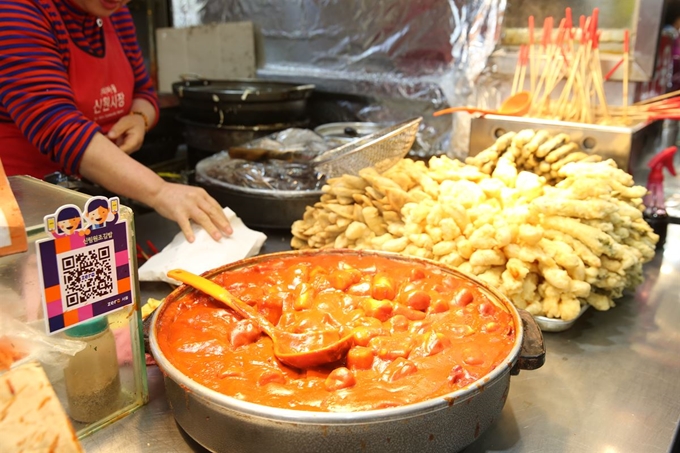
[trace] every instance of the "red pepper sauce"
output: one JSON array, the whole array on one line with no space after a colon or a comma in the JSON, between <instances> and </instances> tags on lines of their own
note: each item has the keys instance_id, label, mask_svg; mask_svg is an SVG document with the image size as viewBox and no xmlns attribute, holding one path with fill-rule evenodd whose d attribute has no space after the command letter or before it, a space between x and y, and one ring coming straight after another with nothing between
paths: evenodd
<instances>
[{"instance_id":1,"label":"red pepper sauce","mask_svg":"<svg viewBox=\"0 0 680 453\"><path fill-rule=\"evenodd\" d=\"M272 341L252 322L242 318L210 297L193 290L170 304L162 313L157 328L159 346L170 362L183 373L208 388L239 399L268 406L300 410L344 412L369 410L411 404L460 389L484 376L508 357L515 340L514 320L507 308L495 303L473 284L426 264L404 262L376 256L346 256L329 254L306 257L284 257L218 275L214 281L264 314L276 325L291 332L331 329L349 329L354 332L353 345L345 359L324 367L300 370L285 366L274 357Z\"/></svg>"}]
</instances>

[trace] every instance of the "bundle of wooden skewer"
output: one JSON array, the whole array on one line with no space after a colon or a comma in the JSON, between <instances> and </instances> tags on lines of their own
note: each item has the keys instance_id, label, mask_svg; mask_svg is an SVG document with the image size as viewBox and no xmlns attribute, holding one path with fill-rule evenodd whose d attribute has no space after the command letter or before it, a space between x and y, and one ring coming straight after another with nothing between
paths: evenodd
<instances>
[{"instance_id":1,"label":"bundle of wooden skewer","mask_svg":"<svg viewBox=\"0 0 680 453\"><path fill-rule=\"evenodd\" d=\"M609 125L628 125L663 118L680 119L680 92L670 93L630 105L628 92L630 64L629 32L625 29L622 59L604 76L602 72L599 48L600 32L598 25L599 8L595 8L589 17L581 16L577 27L573 25L571 8L567 8L555 33L553 17L548 17L544 21L540 46L534 40L534 17L530 16L528 22L528 44L520 46L518 59L512 83L512 95L527 89L525 85L528 80L531 97L531 105L526 116L554 120ZM608 105L603 84L623 65L622 105Z\"/></svg>"}]
</instances>

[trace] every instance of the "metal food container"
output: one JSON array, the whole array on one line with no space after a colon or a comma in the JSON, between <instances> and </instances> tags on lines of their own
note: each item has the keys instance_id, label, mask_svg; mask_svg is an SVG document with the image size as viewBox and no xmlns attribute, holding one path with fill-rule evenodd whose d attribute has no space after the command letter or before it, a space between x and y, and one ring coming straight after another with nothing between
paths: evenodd
<instances>
[{"instance_id":1,"label":"metal food container","mask_svg":"<svg viewBox=\"0 0 680 453\"><path fill-rule=\"evenodd\" d=\"M536 316L534 317L537 323L543 332L561 332L571 328L586 311L590 307L587 304L582 306L580 311L578 315L574 319L567 321L560 319L550 318L543 316Z\"/></svg>"},{"instance_id":2,"label":"metal food container","mask_svg":"<svg viewBox=\"0 0 680 453\"><path fill-rule=\"evenodd\" d=\"M301 127L307 123L277 123L252 126L232 125L219 125L209 124L192 121L180 116L176 119L184 125L184 137L188 148L187 161L190 168L194 168L199 161L221 151L227 150L231 147L244 144L290 127Z\"/></svg>"},{"instance_id":3,"label":"metal food container","mask_svg":"<svg viewBox=\"0 0 680 453\"><path fill-rule=\"evenodd\" d=\"M378 410L351 412L316 412L269 407L240 400L209 389L178 370L166 357L158 345L157 332L159 318L171 302L194 290L183 285L171 293L154 315L150 340L151 350L164 376L167 396L178 424L195 440L210 451L249 452L275 451L280 453L369 451L374 452L456 452L470 444L499 417L509 392L510 376L522 370L536 369L543 364L545 353L541 332L530 313L518 309L499 292L477 279L434 261L381 252L343 250L311 251L307 250L257 256L206 272L203 276L210 279L222 273L292 255L303 256L326 254L373 256L387 256L394 260L433 266L445 273L473 282L491 299L507 309L513 318L517 334L511 352L486 376L457 391L413 404Z\"/></svg>"},{"instance_id":4,"label":"metal food container","mask_svg":"<svg viewBox=\"0 0 680 453\"><path fill-rule=\"evenodd\" d=\"M182 117L177 117L178 121L184 125L184 132L186 144L191 148L201 150L211 154L226 150L233 146L240 145L288 128L304 126L304 123L279 123L250 126L228 125L217 125L195 122Z\"/></svg>"},{"instance_id":5,"label":"metal food container","mask_svg":"<svg viewBox=\"0 0 680 453\"><path fill-rule=\"evenodd\" d=\"M307 206L311 206L318 202L323 192L319 190L271 190L243 187L232 184L210 177L207 170L215 158L207 158L200 161L196 167L196 184L203 188L222 206L227 206L235 212L247 226L259 228L290 229L294 221L301 219Z\"/></svg>"},{"instance_id":6,"label":"metal food container","mask_svg":"<svg viewBox=\"0 0 680 453\"><path fill-rule=\"evenodd\" d=\"M526 129L545 130L552 134L561 133L566 133L587 153L599 155L605 159L612 158L620 168L632 173L640 164L643 159L644 153L650 153L658 149L658 142L661 136L662 122L641 123L631 127L597 125L530 118L495 115L487 115L472 118L470 134L469 156L474 156L490 146L503 134L510 131L518 131Z\"/></svg>"},{"instance_id":7,"label":"metal food container","mask_svg":"<svg viewBox=\"0 0 680 453\"><path fill-rule=\"evenodd\" d=\"M251 126L267 124L299 122L307 118L307 101L315 86L251 79L213 80L198 79L172 83L173 92L180 98L180 111L183 117L194 121L222 125L246 125Z\"/></svg>"},{"instance_id":8,"label":"metal food container","mask_svg":"<svg viewBox=\"0 0 680 453\"><path fill-rule=\"evenodd\" d=\"M294 221L301 219L307 206L311 206L318 201L322 195L322 191L280 191L262 190L236 186L212 179L205 179L197 175L197 184L202 187L223 206L227 206L233 210L247 226L259 228L290 229Z\"/></svg>"}]
</instances>

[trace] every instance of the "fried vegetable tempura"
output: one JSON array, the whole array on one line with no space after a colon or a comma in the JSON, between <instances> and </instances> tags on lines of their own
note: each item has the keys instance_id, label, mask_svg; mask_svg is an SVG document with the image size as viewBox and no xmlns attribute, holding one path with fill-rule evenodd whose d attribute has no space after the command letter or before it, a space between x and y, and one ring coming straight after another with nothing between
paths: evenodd
<instances>
[{"instance_id":1,"label":"fried vegetable tempura","mask_svg":"<svg viewBox=\"0 0 680 453\"><path fill-rule=\"evenodd\" d=\"M433 157L427 164L404 159L381 175L372 169L363 169L358 176L345 176L329 180L320 201L307 209L302 219L293 224L291 246L297 249L339 247L380 250L433 259L477 276L500 290L517 306L536 314L570 321L578 315L583 304L588 304L599 310L608 310L626 289L638 285L642 277L642 264L652 259L658 237L642 218L644 187L634 186L632 177L616 167L613 161L587 155L564 133L551 137L546 131L525 130L518 133L510 132L499 138L494 145L463 163L446 157Z\"/></svg>"}]
</instances>

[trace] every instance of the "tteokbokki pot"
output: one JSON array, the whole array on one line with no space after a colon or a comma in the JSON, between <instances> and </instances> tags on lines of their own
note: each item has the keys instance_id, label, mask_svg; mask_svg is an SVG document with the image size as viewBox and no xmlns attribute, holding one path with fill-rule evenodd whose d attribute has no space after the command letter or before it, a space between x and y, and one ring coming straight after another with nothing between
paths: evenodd
<instances>
[{"instance_id":1,"label":"tteokbokki pot","mask_svg":"<svg viewBox=\"0 0 680 453\"><path fill-rule=\"evenodd\" d=\"M515 308L505 297L479 280L433 261L387 253L346 250L291 251L252 257L202 274L266 315L277 326L291 332L320 331L353 332L352 346L345 357L334 363L310 369L293 369L275 359L271 340L261 332L257 324L241 317L205 294L183 285L173 291L155 313L149 342L156 361L164 374L167 396L178 424L201 445L214 452L239 452L458 451L474 441L500 414L509 391L510 374L542 366L545 354L541 332L531 315Z\"/></svg>"}]
</instances>

